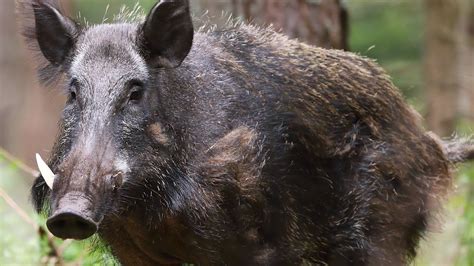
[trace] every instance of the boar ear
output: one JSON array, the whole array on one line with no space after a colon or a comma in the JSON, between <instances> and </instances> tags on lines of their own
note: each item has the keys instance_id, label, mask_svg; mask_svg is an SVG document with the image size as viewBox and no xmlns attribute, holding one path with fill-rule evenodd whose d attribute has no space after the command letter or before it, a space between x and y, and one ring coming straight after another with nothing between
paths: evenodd
<instances>
[{"instance_id":1,"label":"boar ear","mask_svg":"<svg viewBox=\"0 0 474 266\"><path fill-rule=\"evenodd\" d=\"M40 0L37 0L32 2L35 24L35 36L41 51L45 58L52 64L57 66L63 64L73 47L75 42L75 37L78 31L77 24L67 17L63 15L53 6Z\"/></svg>"},{"instance_id":2,"label":"boar ear","mask_svg":"<svg viewBox=\"0 0 474 266\"><path fill-rule=\"evenodd\" d=\"M193 37L193 27L190 13L188 0L163 0L152 8L140 30L140 46L145 57L151 66L163 68L171 68L178 67L185 58L191 49Z\"/></svg>"}]
</instances>

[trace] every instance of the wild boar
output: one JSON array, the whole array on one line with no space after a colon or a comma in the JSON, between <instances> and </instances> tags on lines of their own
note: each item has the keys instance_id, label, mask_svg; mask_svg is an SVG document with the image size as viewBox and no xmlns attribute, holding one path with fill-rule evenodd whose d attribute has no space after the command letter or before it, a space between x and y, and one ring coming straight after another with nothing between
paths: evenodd
<instances>
[{"instance_id":1,"label":"wild boar","mask_svg":"<svg viewBox=\"0 0 474 266\"><path fill-rule=\"evenodd\" d=\"M40 79L46 83L61 79L68 97L60 123L59 134L47 164L37 157L42 174L32 186L32 198L37 210L46 212L48 229L59 238L86 239L97 232L123 265L146 265L192 263L203 265L296 265L304 264L339 265L404 265L415 255L417 243L450 187L453 163L474 158L474 143L470 140L455 140L444 142L422 128L418 114L407 105L384 71L371 60L347 52L321 49L292 40L269 29L238 23L194 32L188 0L164 0L154 6L142 21L82 26L63 14L53 1L30 0L20 3L27 42L41 54Z\"/></svg>"}]
</instances>

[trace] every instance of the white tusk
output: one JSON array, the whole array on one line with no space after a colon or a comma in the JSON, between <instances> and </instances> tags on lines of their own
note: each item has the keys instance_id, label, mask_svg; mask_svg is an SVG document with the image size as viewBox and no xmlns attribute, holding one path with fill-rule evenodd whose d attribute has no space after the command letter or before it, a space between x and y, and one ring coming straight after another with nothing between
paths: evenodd
<instances>
[{"instance_id":1,"label":"white tusk","mask_svg":"<svg viewBox=\"0 0 474 266\"><path fill-rule=\"evenodd\" d=\"M36 153L36 159L39 170L44 180L49 188L52 189L55 177L54 173L52 171L47 164L46 164L38 153Z\"/></svg>"}]
</instances>

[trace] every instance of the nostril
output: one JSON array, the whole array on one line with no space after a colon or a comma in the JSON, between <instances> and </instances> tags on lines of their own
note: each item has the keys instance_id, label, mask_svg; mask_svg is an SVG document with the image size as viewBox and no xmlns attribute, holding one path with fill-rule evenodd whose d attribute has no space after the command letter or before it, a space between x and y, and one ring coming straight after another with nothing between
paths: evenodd
<instances>
[{"instance_id":1,"label":"nostril","mask_svg":"<svg viewBox=\"0 0 474 266\"><path fill-rule=\"evenodd\" d=\"M58 220L55 222L55 226L59 228L63 228L66 224L67 223L63 220Z\"/></svg>"},{"instance_id":2,"label":"nostril","mask_svg":"<svg viewBox=\"0 0 474 266\"><path fill-rule=\"evenodd\" d=\"M53 216L48 219L47 224L48 229L56 236L65 239L69 238L76 239L85 239L93 235L97 231L98 227L96 223L89 219L78 214L71 212L63 212Z\"/></svg>"},{"instance_id":3,"label":"nostril","mask_svg":"<svg viewBox=\"0 0 474 266\"><path fill-rule=\"evenodd\" d=\"M90 225L89 224L82 221L78 221L80 220L76 221L75 222L75 226L80 230L89 230Z\"/></svg>"}]
</instances>

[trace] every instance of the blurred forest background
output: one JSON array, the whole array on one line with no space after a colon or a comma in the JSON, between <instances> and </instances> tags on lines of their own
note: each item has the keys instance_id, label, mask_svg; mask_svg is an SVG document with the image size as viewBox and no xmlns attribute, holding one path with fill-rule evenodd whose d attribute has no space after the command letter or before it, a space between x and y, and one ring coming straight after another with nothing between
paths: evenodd
<instances>
[{"instance_id":1,"label":"blurred forest background","mask_svg":"<svg viewBox=\"0 0 474 266\"><path fill-rule=\"evenodd\" d=\"M412 105L425 117L426 128L448 138L454 132L461 135L474 133L474 2L470 0L261 0L191 0L197 25L209 19L212 23L224 23L226 19L222 12L231 13L235 16L259 25L272 25L285 34L317 46L348 50L377 60L387 71ZM45 224L33 211L28 202L28 191L33 179L29 166L34 166L34 155L36 151L46 156L55 136L58 118L65 100L59 88L41 88L35 79L34 60L22 42L15 17L15 0L0 1L0 148L0 248L0 265L54 263L81 265L90 265L96 263L114 263L108 254L99 250L91 255L89 250L90 242L60 241L52 238L37 225ZM456 185L443 216L444 225L433 228L434 233L428 234L414 265L474 265L474 165L466 165L461 167L455 181ZM110 21L124 4L132 8L137 4L136 0L62 0L64 9L83 24L85 18L91 24ZM147 11L154 4L152 0L137 1Z\"/></svg>"}]
</instances>

